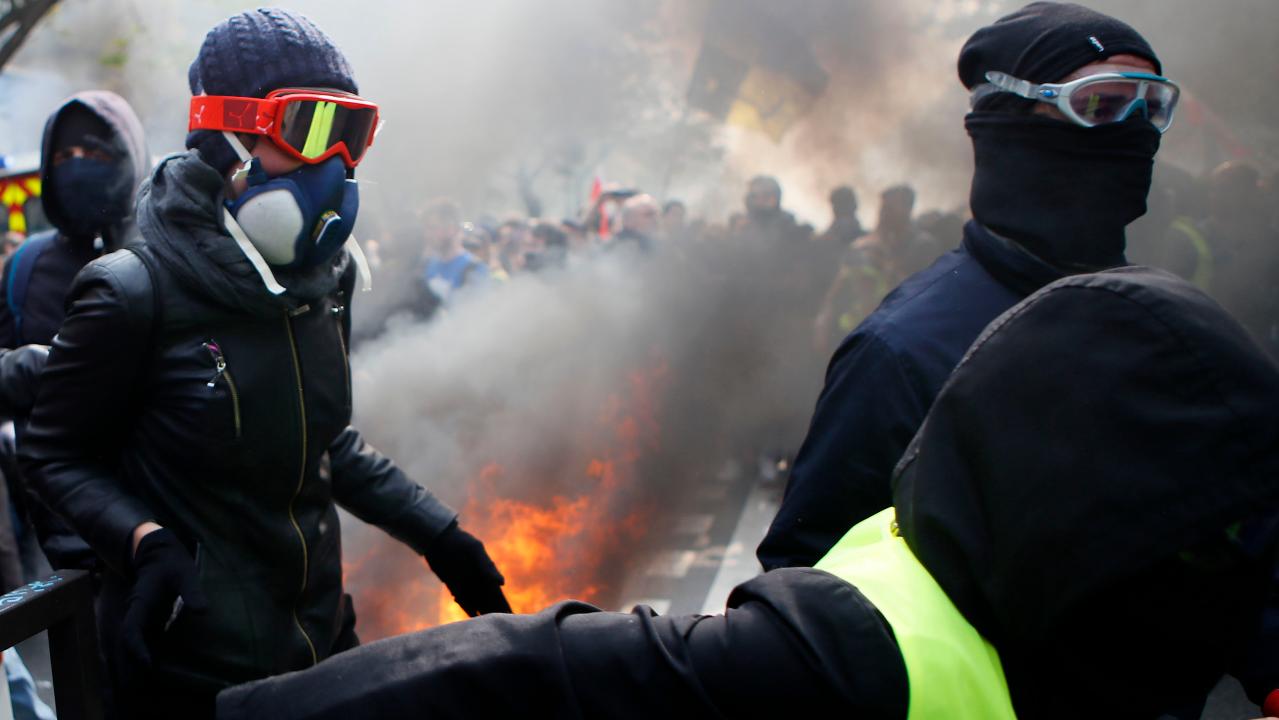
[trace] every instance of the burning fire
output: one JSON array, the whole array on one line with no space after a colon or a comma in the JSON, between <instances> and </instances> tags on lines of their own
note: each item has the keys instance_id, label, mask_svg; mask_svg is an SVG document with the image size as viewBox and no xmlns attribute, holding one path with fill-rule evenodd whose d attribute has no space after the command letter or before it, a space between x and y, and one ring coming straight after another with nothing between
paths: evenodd
<instances>
[{"instance_id":1,"label":"burning fire","mask_svg":"<svg viewBox=\"0 0 1279 720\"><path fill-rule=\"evenodd\" d=\"M639 468L645 457L660 448L658 413L669 370L663 360L628 375L623 386L603 403L590 429L547 429L565 434L551 439L564 445L565 456L581 458L566 490L535 498L526 495L556 484L544 482L533 470L495 461L485 462L470 482L462 516L465 528L480 539L506 579L504 591L515 612L533 613L563 599L575 599L602 604L619 601L609 594L617 591L634 546L646 535L657 500L646 495ZM370 639L408 632L467 618L447 589L420 565L421 572L405 572L404 551L381 544L345 566L346 577L355 594L362 635ZM372 578L396 578L394 583L372 582Z\"/></svg>"},{"instance_id":2,"label":"burning fire","mask_svg":"<svg viewBox=\"0 0 1279 720\"><path fill-rule=\"evenodd\" d=\"M630 373L626 395L612 394L598 416L598 428L608 429L605 454L589 460L584 469L588 490L572 498L558 494L541 503L501 497L496 487L507 471L497 463L486 464L473 484L464 514L506 579L505 592L515 613L535 612L563 599L599 601L610 587L600 575L606 567L644 536L651 507L634 497L637 466L645 450L656 450L661 442L657 415L659 388L664 385L668 366L662 361L650 370ZM443 586L440 590L439 623L452 622L466 617Z\"/></svg>"}]
</instances>

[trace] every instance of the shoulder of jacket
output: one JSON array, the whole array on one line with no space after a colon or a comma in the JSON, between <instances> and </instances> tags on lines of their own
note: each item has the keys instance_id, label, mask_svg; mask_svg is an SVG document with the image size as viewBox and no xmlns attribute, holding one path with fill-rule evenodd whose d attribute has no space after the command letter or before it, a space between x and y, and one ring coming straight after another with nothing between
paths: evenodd
<instances>
[{"instance_id":1,"label":"shoulder of jacket","mask_svg":"<svg viewBox=\"0 0 1279 720\"><path fill-rule=\"evenodd\" d=\"M153 260L149 263L141 258L137 249L121 249L93 260L85 266L77 277L76 284L95 281L107 284L123 302L129 315L136 320L148 320L153 316L156 293L153 284L159 280L152 275Z\"/></svg>"}]
</instances>

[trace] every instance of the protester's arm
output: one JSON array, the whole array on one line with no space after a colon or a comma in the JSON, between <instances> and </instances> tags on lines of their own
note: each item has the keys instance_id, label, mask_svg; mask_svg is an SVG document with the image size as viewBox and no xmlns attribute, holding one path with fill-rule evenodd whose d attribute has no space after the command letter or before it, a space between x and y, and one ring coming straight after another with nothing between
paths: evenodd
<instances>
[{"instance_id":1,"label":"protester's arm","mask_svg":"<svg viewBox=\"0 0 1279 720\"><path fill-rule=\"evenodd\" d=\"M470 615L512 611L500 588L506 582L480 541L459 526L456 513L427 490L411 480L391 461L366 443L354 428L348 426L329 448L331 480L335 499L359 518L380 527L424 556L437 576L447 585L459 605Z\"/></svg>"},{"instance_id":2,"label":"protester's arm","mask_svg":"<svg viewBox=\"0 0 1279 720\"><path fill-rule=\"evenodd\" d=\"M929 401L896 352L880 337L863 329L854 333L841 346L833 358L806 437L797 456L780 509L756 554L765 569L812 565L823 556L850 527L891 504L890 474L926 414Z\"/></svg>"},{"instance_id":3,"label":"protester's arm","mask_svg":"<svg viewBox=\"0 0 1279 720\"><path fill-rule=\"evenodd\" d=\"M49 350L48 346L34 344L12 349L0 349L0 417L26 417L30 412L35 400L39 385L39 378L47 360Z\"/></svg>"},{"instance_id":4,"label":"protester's arm","mask_svg":"<svg viewBox=\"0 0 1279 720\"><path fill-rule=\"evenodd\" d=\"M138 261L126 253L89 264L77 277L70 291L66 318L51 347L38 396L19 450L24 474L46 504L62 515L104 560L122 573L131 567L133 530L153 518L141 501L126 491L118 475L117 455L129 428L123 420L135 403L150 336L150 309L124 291L119 273L142 274L147 291L137 295L150 298L149 281L144 268L127 266Z\"/></svg>"},{"instance_id":5,"label":"protester's arm","mask_svg":"<svg viewBox=\"0 0 1279 720\"><path fill-rule=\"evenodd\" d=\"M425 554L436 538L456 521L457 513L428 490L406 476L395 463L364 441L357 429L347 426L329 447L331 481L335 500L363 521L380 527L421 554Z\"/></svg>"},{"instance_id":6,"label":"protester's arm","mask_svg":"<svg viewBox=\"0 0 1279 720\"><path fill-rule=\"evenodd\" d=\"M232 688L218 695L218 719L269 718L276 720L345 720L352 717L405 718L556 717L660 718L793 717L828 715L859 717L905 717L909 698L906 671L890 629L876 610L854 587L824 572L806 569L770 573L735 588L724 615L656 617L642 605L630 613L606 613L579 602L561 603L534 615L493 615L385 640L338 654L314 668Z\"/></svg>"}]
</instances>

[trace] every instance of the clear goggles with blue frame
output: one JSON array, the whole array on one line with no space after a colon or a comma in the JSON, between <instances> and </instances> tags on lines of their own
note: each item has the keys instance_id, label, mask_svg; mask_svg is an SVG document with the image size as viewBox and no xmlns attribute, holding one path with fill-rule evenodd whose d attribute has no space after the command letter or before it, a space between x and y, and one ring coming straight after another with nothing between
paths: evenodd
<instances>
[{"instance_id":1,"label":"clear goggles with blue frame","mask_svg":"<svg viewBox=\"0 0 1279 720\"><path fill-rule=\"evenodd\" d=\"M1180 94L1179 87L1170 80L1154 74L1133 72L1096 74L1061 84L1050 83L1038 84L1016 78L1002 72L992 71L985 74L988 83L974 87L972 102L974 106L981 98L996 92L1010 92L1020 97L1053 105L1070 120L1087 128L1122 121L1140 112L1162 133L1170 126Z\"/></svg>"}]
</instances>

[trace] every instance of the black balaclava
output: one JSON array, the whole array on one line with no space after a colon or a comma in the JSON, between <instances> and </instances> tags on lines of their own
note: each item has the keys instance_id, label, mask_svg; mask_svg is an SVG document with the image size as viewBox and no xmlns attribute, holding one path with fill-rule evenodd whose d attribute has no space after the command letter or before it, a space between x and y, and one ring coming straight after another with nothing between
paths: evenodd
<instances>
[{"instance_id":1,"label":"black balaclava","mask_svg":"<svg viewBox=\"0 0 1279 720\"><path fill-rule=\"evenodd\" d=\"M122 172L122 165L128 162L127 154L114 139L115 134L104 120L83 104L75 103L67 106L55 120L52 130L52 148L55 152L77 147L96 152L100 157L69 157L54 165L48 172L48 202L57 202L61 211L53 214L60 220L60 227L69 237L90 238L120 223L132 210L133 183L130 173Z\"/></svg>"},{"instance_id":2,"label":"black balaclava","mask_svg":"<svg viewBox=\"0 0 1279 720\"><path fill-rule=\"evenodd\" d=\"M1041 258L1066 271L1081 272L1125 264L1125 226L1143 215L1160 134L1149 121L1137 116L1116 124L1088 128L1030 113L1035 102L1006 93L992 93L979 102L965 122L974 147L975 169L969 204L976 220L995 232L1012 239ZM1129 54L1149 59L1160 73L1160 62L1147 42L1131 27L1109 16L1069 3L1035 2L974 33L960 52L959 79L970 89L984 83L987 71L1000 71L1032 83L1057 82L1081 66L1116 55Z\"/></svg>"}]
</instances>

